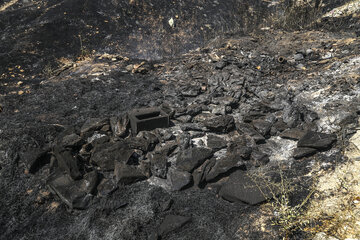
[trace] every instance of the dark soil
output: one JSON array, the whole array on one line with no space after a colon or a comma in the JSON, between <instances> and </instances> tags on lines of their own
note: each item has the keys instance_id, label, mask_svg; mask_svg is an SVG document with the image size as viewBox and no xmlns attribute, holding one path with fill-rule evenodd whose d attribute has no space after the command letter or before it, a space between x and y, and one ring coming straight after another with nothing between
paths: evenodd
<instances>
[{"instance_id":1,"label":"dark soil","mask_svg":"<svg viewBox=\"0 0 360 240\"><path fill-rule=\"evenodd\" d=\"M251 206L241 202L231 203L217 196L218 190L234 169L219 176L222 180L210 183L203 188L188 186L183 191L169 191L145 181L122 186L108 197L94 198L93 204L86 210L69 209L56 194L48 193L47 178L54 169L48 163L32 175L28 171L26 152L36 149L51 149L62 132L70 127L78 130L88 118L106 118L122 115L135 108L168 105L176 112L173 118L171 131L177 131L176 126L185 127L182 111L192 105L201 105L204 112L234 116L235 123L275 118L278 128L264 135L265 143L255 144L250 148L259 148L270 156L287 149L268 138L280 136L280 119L290 119L285 128L300 128L306 130L327 131L320 121L324 116L344 112L343 116L358 116L359 75L321 76L316 73L338 68L334 63L346 65L355 56L359 57L358 18L331 20L320 23L300 32L285 32L278 30L261 30L267 23L268 16L276 12L276 7L268 8L265 1L242 1L234 0L221 2L195 1L112 1L58 0L47 2L35 1L18 1L0 14L0 239L151 239L166 216L170 214L191 217L191 222L165 235L160 239L282 239L282 230L271 225L273 214L259 205ZM283 163L298 189L291 198L294 205L302 201L312 180L302 177L310 172L310 163L315 162L335 165L344 160L340 153L342 145L351 134L354 121L345 122L337 119L342 130L330 131L342 136L330 151L336 151L332 155L319 151L315 156L297 160L291 159ZM345 99L327 103L325 113L318 111L319 118L308 120L312 115L312 103L301 97L303 92L326 87L332 91L323 95L319 102L333 94L352 97L350 102ZM314 48L314 54L309 54L299 62L289 61L297 52ZM221 114L213 109L225 107L224 98L232 96L237 101ZM319 57L331 49L337 58L325 61ZM307 235L303 232L296 232L292 239L304 239ZM252 170L260 166L256 163L248 162L243 165ZM225 131L231 140L238 131ZM272 159L267 166L270 170L277 167ZM174 202L169 209L163 210L168 200ZM191 89L200 90L193 96L188 95ZM282 55L287 61L280 63L276 60ZM190 123L200 123L195 121L196 114L190 118ZM342 1L331 1L333 6L340 5ZM172 27L168 24L171 17L176 24ZM181 134L196 134L184 129ZM357 72L354 66L348 71ZM355 39L348 43L344 39Z\"/></svg>"}]
</instances>

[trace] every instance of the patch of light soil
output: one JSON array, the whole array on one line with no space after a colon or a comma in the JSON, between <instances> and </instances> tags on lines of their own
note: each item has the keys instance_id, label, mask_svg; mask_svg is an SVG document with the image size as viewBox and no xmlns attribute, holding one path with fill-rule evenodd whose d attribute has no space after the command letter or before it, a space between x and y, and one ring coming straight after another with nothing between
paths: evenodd
<instances>
[{"instance_id":1,"label":"patch of light soil","mask_svg":"<svg viewBox=\"0 0 360 240\"><path fill-rule=\"evenodd\" d=\"M325 17L331 17L335 18L339 17L343 17L351 15L355 13L359 13L360 11L360 0L356 0L349 2L339 7L335 8L323 15L323 19Z\"/></svg>"},{"instance_id":2,"label":"patch of light soil","mask_svg":"<svg viewBox=\"0 0 360 240\"><path fill-rule=\"evenodd\" d=\"M350 160L346 163L336 167L335 170L324 172L318 172L319 177L315 189L314 199L310 201L309 207L304 217L310 221L321 222L321 225L314 229L307 229L315 233L320 231L340 239L360 239L360 130L349 139L349 144L345 152L345 156Z\"/></svg>"}]
</instances>

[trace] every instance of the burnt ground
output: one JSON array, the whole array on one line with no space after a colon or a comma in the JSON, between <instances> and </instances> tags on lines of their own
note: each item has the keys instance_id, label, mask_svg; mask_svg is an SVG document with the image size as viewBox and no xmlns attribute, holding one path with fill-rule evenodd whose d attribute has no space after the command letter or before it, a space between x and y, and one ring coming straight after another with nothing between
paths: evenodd
<instances>
[{"instance_id":1,"label":"burnt ground","mask_svg":"<svg viewBox=\"0 0 360 240\"><path fill-rule=\"evenodd\" d=\"M232 239L281 239L284 234L278 226L273 226L274 212L260 204L250 205L238 200L231 202L224 200L219 189L233 173L246 169L250 172L276 171L280 165L297 190L291 194L291 204L297 204L305 198L312 180L309 174L315 166L325 169L332 168L344 160L342 150L355 127L359 112L359 56L358 17L321 21L309 29L289 32L271 29L259 29L266 26L263 1L250 5L228 0L219 11L201 1L191 2L199 7L187 8L189 1L180 1L165 7L161 1L150 1L151 5L134 2L113 1L110 6L101 1L55 1L51 3L39 1L25 1L16 3L0 14L1 43L0 122L0 239L156 239L155 235L167 215L191 217L190 222L162 236L162 239ZM198 184L191 182L180 191L165 190L154 177L130 184L119 184L118 189L107 196L100 196L98 189L91 193L91 202L85 210L73 209L48 188L48 177L58 168L53 164L45 163L29 174L29 161L40 148L51 157L64 130L80 135L85 142L94 132L80 134L81 128L88 119L122 116L133 108L160 106L173 112L170 128L163 130L174 137L168 139L156 131L152 131L163 145L176 143L177 149L167 157L173 167L182 151L188 151L181 136L188 136L193 140L188 148L211 148L207 141L199 142L204 136L215 135L226 140L225 152L214 148L215 162L240 155L240 161L227 163L225 170L210 168L218 171L214 179ZM300 142L280 137L285 129L297 129L303 133L310 131L336 135L338 141L308 157L293 158L293 151ZM113 179L113 173L105 171L84 158L81 175L96 169L101 179ZM231 116L236 126L227 123L218 130L212 129L208 122L223 116ZM246 157L231 149L231 143L245 135L247 143L236 145L237 149L250 148L251 156ZM131 136L116 138L111 130L104 131L97 129L97 133L108 135L112 143ZM146 161L153 148L139 151L141 161ZM292 235L292 239L304 239L312 236L300 231ZM258 135L247 134L238 124L244 124ZM250 6L259 11L249 21ZM74 155L81 157L77 146L70 146ZM176 26L170 27L168 21L173 16ZM256 31L251 31L255 23L259 24ZM172 9L185 9L179 13ZM264 139L257 143L256 137ZM209 20L212 26L205 26ZM156 25L161 18L161 26Z\"/></svg>"}]
</instances>

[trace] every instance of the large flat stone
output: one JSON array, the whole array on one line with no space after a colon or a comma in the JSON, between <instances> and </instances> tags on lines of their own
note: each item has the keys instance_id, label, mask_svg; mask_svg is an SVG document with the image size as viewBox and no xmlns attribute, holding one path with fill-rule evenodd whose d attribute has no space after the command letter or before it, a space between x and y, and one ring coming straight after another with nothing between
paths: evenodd
<instances>
[{"instance_id":1,"label":"large flat stone","mask_svg":"<svg viewBox=\"0 0 360 240\"><path fill-rule=\"evenodd\" d=\"M307 147L322 150L330 148L335 141L336 143L337 138L335 134L329 134L317 132L309 131L298 141L297 147Z\"/></svg>"},{"instance_id":2,"label":"large flat stone","mask_svg":"<svg viewBox=\"0 0 360 240\"><path fill-rule=\"evenodd\" d=\"M167 215L160 226L159 225L158 234L161 236L176 230L180 228L190 221L191 219L191 217L187 217L175 215Z\"/></svg>"},{"instance_id":3,"label":"large flat stone","mask_svg":"<svg viewBox=\"0 0 360 240\"><path fill-rule=\"evenodd\" d=\"M220 196L225 199L232 202L244 202L251 205L255 205L263 202L273 197L273 194L270 188L265 183L260 180L258 182L254 182L254 180L248 176L246 172L240 170L231 174L229 179L221 188L219 192Z\"/></svg>"},{"instance_id":4,"label":"large flat stone","mask_svg":"<svg viewBox=\"0 0 360 240\"><path fill-rule=\"evenodd\" d=\"M178 169L183 170L188 172L192 172L195 168L199 167L204 161L212 156L212 150L208 148L196 147L194 148L190 148L183 151L179 154L177 160L176 164Z\"/></svg>"},{"instance_id":5,"label":"large flat stone","mask_svg":"<svg viewBox=\"0 0 360 240\"><path fill-rule=\"evenodd\" d=\"M93 197L91 193L94 189L96 187L97 177L95 174L89 174L86 179L75 181L71 178L69 174L65 173L57 172L49 176L47 183L49 187L53 192L59 196L62 201L72 209L86 209L90 204Z\"/></svg>"}]
</instances>

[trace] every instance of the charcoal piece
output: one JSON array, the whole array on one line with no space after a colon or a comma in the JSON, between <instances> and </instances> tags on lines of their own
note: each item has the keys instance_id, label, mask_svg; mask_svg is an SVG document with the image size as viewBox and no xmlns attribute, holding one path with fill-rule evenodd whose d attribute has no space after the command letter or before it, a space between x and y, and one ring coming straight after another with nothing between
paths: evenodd
<instances>
[{"instance_id":1,"label":"charcoal piece","mask_svg":"<svg viewBox=\"0 0 360 240\"><path fill-rule=\"evenodd\" d=\"M212 150L208 148L196 147L192 148L190 148L183 151L179 154L176 162L178 169L183 170L188 172L192 172L195 168L199 167L204 161L212 156Z\"/></svg>"},{"instance_id":2,"label":"charcoal piece","mask_svg":"<svg viewBox=\"0 0 360 240\"><path fill-rule=\"evenodd\" d=\"M167 215L159 227L158 232L159 235L161 236L165 235L182 227L187 223L191 221L191 217L187 217L175 215Z\"/></svg>"},{"instance_id":3,"label":"charcoal piece","mask_svg":"<svg viewBox=\"0 0 360 240\"><path fill-rule=\"evenodd\" d=\"M278 190L274 188L274 189L270 188L266 181L267 180L254 180L250 177L243 171L239 170L231 174L228 181L222 186L219 192L220 196L225 199L232 202L244 202L251 205L255 205L265 201L272 198L273 196L277 194Z\"/></svg>"},{"instance_id":4,"label":"charcoal piece","mask_svg":"<svg viewBox=\"0 0 360 240\"><path fill-rule=\"evenodd\" d=\"M234 118L232 116L228 115L223 115L225 116L217 116L203 121L204 126L210 130L210 131L222 133L227 133L231 131L235 128Z\"/></svg>"},{"instance_id":5,"label":"charcoal piece","mask_svg":"<svg viewBox=\"0 0 360 240\"><path fill-rule=\"evenodd\" d=\"M299 147L295 149L294 150L293 156L295 159L299 159L304 157L308 157L314 155L317 151L317 150L313 148L303 147Z\"/></svg>"},{"instance_id":6,"label":"charcoal piece","mask_svg":"<svg viewBox=\"0 0 360 240\"><path fill-rule=\"evenodd\" d=\"M78 179L82 177L82 175L79 170L78 165L78 161L76 157L73 157L73 156L70 151L66 150L63 149L59 147L55 147L54 150L54 154L57 160L58 166L61 170L67 172L74 180Z\"/></svg>"},{"instance_id":7,"label":"charcoal piece","mask_svg":"<svg viewBox=\"0 0 360 240\"><path fill-rule=\"evenodd\" d=\"M329 134L317 132L309 131L298 141L297 147L305 147L314 148L320 150L325 150L331 147L334 142L336 142L337 139L335 134Z\"/></svg>"}]
</instances>

